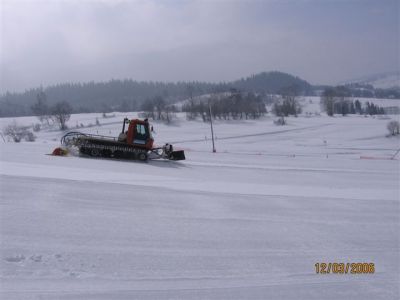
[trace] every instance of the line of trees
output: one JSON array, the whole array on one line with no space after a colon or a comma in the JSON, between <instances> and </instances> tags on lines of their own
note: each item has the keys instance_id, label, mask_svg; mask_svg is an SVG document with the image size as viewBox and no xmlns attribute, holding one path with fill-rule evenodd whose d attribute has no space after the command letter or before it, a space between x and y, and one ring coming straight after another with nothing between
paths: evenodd
<instances>
[{"instance_id":1,"label":"line of trees","mask_svg":"<svg viewBox=\"0 0 400 300\"><path fill-rule=\"evenodd\" d=\"M267 111L265 104L261 96L251 92L245 93L232 89L229 93L213 94L207 99L198 99L196 100L192 98L187 103L182 106L182 111L186 113L187 120L193 120L200 116L204 122L209 121L210 117L210 106L213 119L221 119L225 120L234 119L234 120L241 119L257 119L264 115Z\"/></svg>"},{"instance_id":2,"label":"line of trees","mask_svg":"<svg viewBox=\"0 0 400 300\"><path fill-rule=\"evenodd\" d=\"M53 105L58 102L68 99L70 104L76 113L102 112L123 111L135 111L139 109L144 102L159 95L168 102L175 101L179 101L188 98L188 86L191 86L193 94L198 95L209 93L212 91L220 91L229 90L225 83L218 84L198 82L180 82L174 83L152 82L141 82L130 80L112 80L108 82L69 83L56 85L43 88L41 87L28 90L22 93L6 93L0 96L0 117L24 116L32 114L31 107L36 100L37 94L44 92L47 97L47 101L48 105Z\"/></svg>"},{"instance_id":3,"label":"line of trees","mask_svg":"<svg viewBox=\"0 0 400 300\"><path fill-rule=\"evenodd\" d=\"M292 75L285 73L274 71L256 74L236 81L215 83L199 82L195 81L187 82L151 82L135 81L130 79L124 80L112 80L105 82L66 83L49 86L45 88L40 87L27 90L21 93L7 93L0 95L0 117L7 117L31 115L30 107L35 102L37 94L43 91L47 94L48 105L52 105L67 98L76 113L124 111L136 111L148 99L160 96L168 103L178 102L191 97L208 94L229 92L231 88L260 95L264 94L277 95L284 87L296 85L298 89L298 95L314 95L314 91L322 90L326 86L312 86L306 81ZM353 97L400 98L400 88L382 89L376 89L369 85L352 84L346 86Z\"/></svg>"},{"instance_id":4,"label":"line of trees","mask_svg":"<svg viewBox=\"0 0 400 300\"><path fill-rule=\"evenodd\" d=\"M229 82L211 83L194 81L170 83L160 82L143 82L131 80L111 80L107 82L67 83L54 85L44 88L36 88L27 90L22 93L6 93L0 96L0 117L31 115L30 106L36 101L36 95L42 91L46 93L49 106L53 105L57 102L67 99L76 113L124 111L135 111L148 99L160 96L169 103L181 101L190 97L190 95L197 96L207 94L229 92L232 87L247 92L275 94L284 86L292 84L297 84L301 89L303 94L311 95L312 91L312 86L304 80L286 73L276 72L265 72L238 80Z\"/></svg>"},{"instance_id":5,"label":"line of trees","mask_svg":"<svg viewBox=\"0 0 400 300\"><path fill-rule=\"evenodd\" d=\"M368 114L370 115L385 114L384 109L381 107L373 103L368 102L364 105L358 100L354 101L350 99L351 95L351 91L345 86L339 86L335 87L331 87L325 89L321 96L321 104L322 108L329 116L333 116L335 114L340 114L344 116L348 114Z\"/></svg>"}]
</instances>

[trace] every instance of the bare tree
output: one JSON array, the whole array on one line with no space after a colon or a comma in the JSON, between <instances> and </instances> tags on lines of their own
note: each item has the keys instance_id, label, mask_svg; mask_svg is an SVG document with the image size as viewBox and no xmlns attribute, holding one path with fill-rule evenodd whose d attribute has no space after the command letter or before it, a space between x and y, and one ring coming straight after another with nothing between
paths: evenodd
<instances>
[{"instance_id":1,"label":"bare tree","mask_svg":"<svg viewBox=\"0 0 400 300\"><path fill-rule=\"evenodd\" d=\"M141 109L143 112L143 117L146 118L150 118L154 120L155 118L155 106L152 99L147 99L146 101L142 103L141 108Z\"/></svg>"},{"instance_id":2,"label":"bare tree","mask_svg":"<svg viewBox=\"0 0 400 300\"><path fill-rule=\"evenodd\" d=\"M11 124L7 125L3 130L4 135L13 140L14 142L19 143L23 138L27 141L31 142L35 141L36 137L31 131L29 131L27 127L18 126L15 120L11 123Z\"/></svg>"},{"instance_id":3,"label":"bare tree","mask_svg":"<svg viewBox=\"0 0 400 300\"><path fill-rule=\"evenodd\" d=\"M52 119L53 119L55 123L57 123L61 131L67 129L66 123L70 118L71 112L72 114L72 109L71 105L67 102L66 101L62 101L57 103L52 107L51 111Z\"/></svg>"},{"instance_id":4,"label":"bare tree","mask_svg":"<svg viewBox=\"0 0 400 300\"><path fill-rule=\"evenodd\" d=\"M293 85L282 88L280 91L281 96L281 100L276 102L275 103L273 107L273 112L278 116L286 116L293 115L297 117L298 114L301 113L301 107L298 101L299 87L296 85Z\"/></svg>"},{"instance_id":5,"label":"bare tree","mask_svg":"<svg viewBox=\"0 0 400 300\"><path fill-rule=\"evenodd\" d=\"M50 126L51 117L49 114L49 108L47 104L47 98L46 94L42 91L41 91L37 94L36 98L36 102L31 106L31 109L35 116L37 116L41 123L47 122L45 123Z\"/></svg>"},{"instance_id":6,"label":"bare tree","mask_svg":"<svg viewBox=\"0 0 400 300\"><path fill-rule=\"evenodd\" d=\"M167 124L171 123L174 118L176 118L176 114L177 110L176 106L172 105L166 105L164 109L165 120L167 123Z\"/></svg>"},{"instance_id":7,"label":"bare tree","mask_svg":"<svg viewBox=\"0 0 400 300\"><path fill-rule=\"evenodd\" d=\"M165 101L161 96L157 96L155 97L154 97L153 101L157 115L156 115L158 120L163 120L164 116L163 117L163 112L166 105Z\"/></svg>"},{"instance_id":8,"label":"bare tree","mask_svg":"<svg viewBox=\"0 0 400 300\"><path fill-rule=\"evenodd\" d=\"M396 135L400 134L400 125L398 121L395 121L394 120L390 121L387 125L387 129L389 130L390 135Z\"/></svg>"},{"instance_id":9,"label":"bare tree","mask_svg":"<svg viewBox=\"0 0 400 300\"><path fill-rule=\"evenodd\" d=\"M17 125L16 121L14 120L11 124L7 125L3 130L4 135L10 138L15 142L17 143L21 141L22 137L20 128Z\"/></svg>"},{"instance_id":10,"label":"bare tree","mask_svg":"<svg viewBox=\"0 0 400 300\"><path fill-rule=\"evenodd\" d=\"M334 112L334 107L336 94L335 89L331 88L326 88L321 96L321 105L323 110L327 112L328 116L333 116Z\"/></svg>"}]
</instances>

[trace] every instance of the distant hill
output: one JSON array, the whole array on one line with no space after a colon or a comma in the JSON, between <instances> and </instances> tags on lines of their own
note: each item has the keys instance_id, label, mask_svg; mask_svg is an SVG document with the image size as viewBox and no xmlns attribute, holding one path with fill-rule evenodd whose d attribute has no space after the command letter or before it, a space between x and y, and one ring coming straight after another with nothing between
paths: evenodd
<instances>
[{"instance_id":1,"label":"distant hill","mask_svg":"<svg viewBox=\"0 0 400 300\"><path fill-rule=\"evenodd\" d=\"M340 83L340 85L346 86L350 91L351 95L355 97L376 98L400 99L400 72L388 72L366 76L346 81Z\"/></svg>"},{"instance_id":2,"label":"distant hill","mask_svg":"<svg viewBox=\"0 0 400 300\"><path fill-rule=\"evenodd\" d=\"M370 75L346 81L341 83L342 84L346 85L350 84L369 85L373 86L376 89L383 89L400 88L400 73L399 71L395 71L393 72L389 72L377 74Z\"/></svg>"},{"instance_id":3,"label":"distant hill","mask_svg":"<svg viewBox=\"0 0 400 300\"><path fill-rule=\"evenodd\" d=\"M271 94L275 94L280 93L284 89L288 87L296 87L299 93L305 95L310 95L313 93L313 89L311 85L306 81L298 77L286 73L275 71L270 72L265 72L248 77L244 79L238 80L231 83L231 85L240 90L244 90L258 92L263 92Z\"/></svg>"},{"instance_id":4,"label":"distant hill","mask_svg":"<svg viewBox=\"0 0 400 300\"><path fill-rule=\"evenodd\" d=\"M0 117L31 115L32 113L30 107L36 100L37 96L42 90L46 95L48 105L52 105L59 101L68 101L73 107L76 112L136 111L142 102L160 95L168 102L173 103L192 96L197 96L217 92L223 92L234 89L259 93L279 93L282 89L290 87L295 87L298 93L304 95L312 95L312 87L307 81L286 73L274 71L272 72L265 72L230 82L218 83L196 82L179 82L175 83L153 82L140 82L129 79L125 80L113 80L106 82L70 83L66 83L54 85L43 88L40 87L28 90L22 93L6 93L0 97Z\"/></svg>"}]
</instances>

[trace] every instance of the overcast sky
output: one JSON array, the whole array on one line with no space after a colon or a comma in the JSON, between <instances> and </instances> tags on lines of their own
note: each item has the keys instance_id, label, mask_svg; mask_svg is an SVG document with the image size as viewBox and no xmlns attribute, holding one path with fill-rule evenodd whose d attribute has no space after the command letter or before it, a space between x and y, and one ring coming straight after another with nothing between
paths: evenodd
<instances>
[{"instance_id":1,"label":"overcast sky","mask_svg":"<svg viewBox=\"0 0 400 300\"><path fill-rule=\"evenodd\" d=\"M287 72L301 77L315 84L334 84L340 81L374 73L399 70L399 0L283 0L247 1L179 1L67 0L63 1L51 0L0 0L1 18L0 44L1 48L1 90L19 91L41 85L45 86L59 82L104 81L114 78L131 78L136 80L179 81L193 80L208 81L226 81L240 78L263 71L276 70Z\"/></svg>"}]
</instances>

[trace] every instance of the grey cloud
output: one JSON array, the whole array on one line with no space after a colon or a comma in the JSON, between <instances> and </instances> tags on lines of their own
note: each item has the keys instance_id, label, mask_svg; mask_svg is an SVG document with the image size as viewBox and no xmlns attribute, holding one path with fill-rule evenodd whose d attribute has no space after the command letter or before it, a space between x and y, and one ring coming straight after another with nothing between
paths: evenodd
<instances>
[{"instance_id":1,"label":"grey cloud","mask_svg":"<svg viewBox=\"0 0 400 300\"><path fill-rule=\"evenodd\" d=\"M335 29L335 15L317 1L292 2L266 1L255 2L241 1L80 1L19 1L3 0L1 7L2 20L1 37L1 90L21 90L41 84L45 85L64 82L107 80L113 78L131 78L139 80L160 80L164 81L193 80L221 81L234 79L264 70L281 70L300 76L314 83L333 83L351 77L398 68L398 28L387 26L366 28L365 33L359 34L359 27L369 21L361 19L357 23L351 20L337 20L339 29ZM387 8L383 14L372 1L373 6L366 8L374 18L387 17ZM363 8L351 4L348 8L356 10ZM345 22L346 33L338 22ZM319 8L314 13L313 7Z\"/></svg>"}]
</instances>

